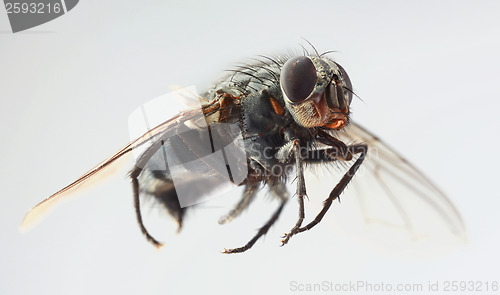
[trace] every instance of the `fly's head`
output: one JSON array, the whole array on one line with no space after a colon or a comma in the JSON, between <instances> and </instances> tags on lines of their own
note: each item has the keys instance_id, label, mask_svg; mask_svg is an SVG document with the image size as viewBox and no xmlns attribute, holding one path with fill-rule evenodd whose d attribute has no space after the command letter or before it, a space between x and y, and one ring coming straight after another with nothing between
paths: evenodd
<instances>
[{"instance_id":1,"label":"fly's head","mask_svg":"<svg viewBox=\"0 0 500 295\"><path fill-rule=\"evenodd\" d=\"M325 127L331 129L341 129L348 123L349 107L352 97L352 88L349 77L343 68L338 64L329 59L317 56L298 56L290 59L282 66L280 77L280 85L283 95L286 107L297 123L306 128L319 127Z\"/></svg>"}]
</instances>

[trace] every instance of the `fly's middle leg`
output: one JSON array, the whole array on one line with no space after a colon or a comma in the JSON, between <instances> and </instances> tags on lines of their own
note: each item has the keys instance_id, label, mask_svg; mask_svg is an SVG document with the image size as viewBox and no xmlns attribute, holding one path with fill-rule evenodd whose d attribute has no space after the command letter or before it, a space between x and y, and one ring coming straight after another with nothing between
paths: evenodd
<instances>
[{"instance_id":1,"label":"fly's middle leg","mask_svg":"<svg viewBox=\"0 0 500 295\"><path fill-rule=\"evenodd\" d=\"M239 202L225 215L219 218L219 224L225 224L229 222L236 217L246 208L247 208L255 197L257 193L260 184L258 183L254 183L252 184L247 184L243 193L243 195Z\"/></svg>"},{"instance_id":2,"label":"fly's middle leg","mask_svg":"<svg viewBox=\"0 0 500 295\"><path fill-rule=\"evenodd\" d=\"M229 249L225 249L221 252L225 254L240 253L245 252L251 248L259 238L266 234L279 217L285 204L288 199L288 195L284 184L279 182L270 186L271 191L280 201L280 205L268 221L260 228L255 236L246 244L242 247Z\"/></svg>"}]
</instances>

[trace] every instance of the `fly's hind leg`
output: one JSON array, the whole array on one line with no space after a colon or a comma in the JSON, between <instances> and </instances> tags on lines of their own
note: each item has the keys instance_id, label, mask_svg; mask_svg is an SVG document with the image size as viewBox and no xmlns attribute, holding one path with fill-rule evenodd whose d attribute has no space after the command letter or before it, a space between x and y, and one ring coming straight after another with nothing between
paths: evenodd
<instances>
[{"instance_id":1,"label":"fly's hind leg","mask_svg":"<svg viewBox=\"0 0 500 295\"><path fill-rule=\"evenodd\" d=\"M144 235L148 241L158 248L164 245L163 244L150 235L148 231L145 227L142 219L141 210L140 212L139 184L138 177L142 170L142 169L136 166L131 172L130 175L132 182L134 200L134 204L137 220L141 231Z\"/></svg>"},{"instance_id":2,"label":"fly's hind leg","mask_svg":"<svg viewBox=\"0 0 500 295\"><path fill-rule=\"evenodd\" d=\"M270 186L270 190L273 195L280 200L280 205L270 218L265 225L260 228L257 233L247 244L242 247L230 249L225 249L222 253L226 254L237 253L241 253L246 251L252 247L259 238L266 234L271 227L276 221L279 217L285 204L288 199L288 194L285 187L284 183L280 182L276 182Z\"/></svg>"}]
</instances>

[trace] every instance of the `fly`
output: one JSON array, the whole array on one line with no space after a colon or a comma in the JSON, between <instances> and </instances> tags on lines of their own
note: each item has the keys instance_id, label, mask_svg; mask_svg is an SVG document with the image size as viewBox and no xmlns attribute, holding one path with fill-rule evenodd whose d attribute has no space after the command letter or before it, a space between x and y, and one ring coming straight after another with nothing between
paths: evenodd
<instances>
[{"instance_id":1,"label":"fly","mask_svg":"<svg viewBox=\"0 0 500 295\"><path fill-rule=\"evenodd\" d=\"M203 103L202 108L185 111L165 121L130 143L75 181L46 199L29 211L22 224L29 224L34 217L83 183L97 176L124 156L140 147L144 149L130 172L135 209L139 227L148 241L158 247L163 245L147 231L142 220L140 202L141 196L152 196L160 203L181 228L185 212L190 205L182 204L188 197L196 197L218 186L225 180L244 188L240 201L224 216L219 219L219 224L227 223L247 208L262 186L267 186L279 205L254 236L243 246L224 250L223 253L239 253L247 251L273 226L290 197L285 184L293 179L296 184L295 194L298 205L298 219L281 240L282 245L287 244L291 238L316 226L352 180L361 165L365 165L378 184L380 194L387 196L399 211L404 224L410 231L416 228L404 204L409 195L429 208L421 214L434 214L448 231L460 237L465 235L464 225L459 213L443 193L420 172L376 137L350 119L350 107L353 96L352 84L344 68L330 58L315 51L298 56L264 57L254 63L241 66L200 96ZM343 162L348 169L323 202L323 207L311 221L305 223L305 198L307 194L304 175L306 165L330 165ZM240 135L243 157L238 156L238 148L229 151L224 148ZM403 188L403 193L396 196L391 190L390 180ZM216 152L221 152L218 160L198 161ZM171 161L174 157L183 169L175 173ZM377 150L377 157L366 157L373 150ZM180 173L181 177L176 181L176 173Z\"/></svg>"}]
</instances>

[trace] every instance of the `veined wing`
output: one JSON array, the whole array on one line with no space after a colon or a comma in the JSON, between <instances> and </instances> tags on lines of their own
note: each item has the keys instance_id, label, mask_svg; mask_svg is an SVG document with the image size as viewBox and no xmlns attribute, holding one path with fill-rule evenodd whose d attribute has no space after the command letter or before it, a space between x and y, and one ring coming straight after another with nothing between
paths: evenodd
<instances>
[{"instance_id":1,"label":"veined wing","mask_svg":"<svg viewBox=\"0 0 500 295\"><path fill-rule=\"evenodd\" d=\"M462 242L466 241L466 232L464 223L457 209L441 190L416 168L377 137L353 121L346 129L334 135L347 144L356 143L365 143L368 147L368 154L356 176L353 180L353 185L348 190L353 190L359 203L362 214L368 227L374 227L379 230L383 228L397 231L404 230L409 236L412 241L432 240ZM376 230L378 239L386 239L390 242L395 241L393 235L385 236Z\"/></svg>"},{"instance_id":2,"label":"veined wing","mask_svg":"<svg viewBox=\"0 0 500 295\"><path fill-rule=\"evenodd\" d=\"M162 139L167 138L177 131L172 127L188 123L196 124L197 120L204 118L200 110L189 110L178 114L178 115L160 124L125 146L117 152L100 163L70 184L50 196L32 208L25 216L21 225L21 230L26 230L39 220L47 211L50 208L59 201L64 199L85 185L88 185L98 180L110 171L119 166L131 155L131 151L149 144L150 146L156 142L157 148L161 148L161 144L158 144Z\"/></svg>"}]
</instances>

